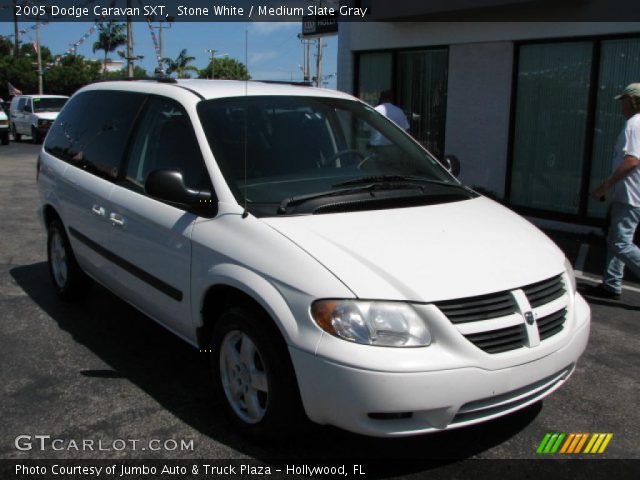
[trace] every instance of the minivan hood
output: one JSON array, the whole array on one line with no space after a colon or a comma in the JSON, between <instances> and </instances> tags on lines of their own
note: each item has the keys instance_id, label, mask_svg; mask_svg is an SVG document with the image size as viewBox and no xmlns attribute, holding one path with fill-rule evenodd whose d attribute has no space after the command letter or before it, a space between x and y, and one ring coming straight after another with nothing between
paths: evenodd
<instances>
[{"instance_id":1,"label":"minivan hood","mask_svg":"<svg viewBox=\"0 0 640 480\"><path fill-rule=\"evenodd\" d=\"M473 296L512 289L539 281L561 273L564 267L564 255L550 239L530 223L501 205L484 197L444 204L408 208L332 214L263 218L262 220L288 238L326 267L359 298L427 302Z\"/></svg>"}]
</instances>

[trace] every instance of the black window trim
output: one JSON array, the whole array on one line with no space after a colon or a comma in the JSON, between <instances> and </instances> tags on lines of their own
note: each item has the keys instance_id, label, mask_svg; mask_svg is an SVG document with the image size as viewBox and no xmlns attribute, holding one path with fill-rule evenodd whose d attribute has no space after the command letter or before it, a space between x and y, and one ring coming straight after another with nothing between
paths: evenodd
<instances>
[{"instance_id":1,"label":"black window trim","mask_svg":"<svg viewBox=\"0 0 640 480\"><path fill-rule=\"evenodd\" d=\"M204 158L201 145L198 141L192 122L184 105L176 99L164 95L152 94L144 94L146 97L139 110L128 134L122 159L121 160L118 176L112 180L116 185L134 192L138 194L181 210L206 218L213 218L217 216L218 211L217 204L218 202L216 193L211 179L211 175ZM186 118L192 131L200 153L201 160L205 173L206 186L210 190L212 199L211 205L206 207L185 208L172 203L166 202L147 195L144 188L126 178L132 148L136 137L141 128L141 122L148 109L152 99L157 99L173 101L177 104L187 113Z\"/></svg>"}]
</instances>

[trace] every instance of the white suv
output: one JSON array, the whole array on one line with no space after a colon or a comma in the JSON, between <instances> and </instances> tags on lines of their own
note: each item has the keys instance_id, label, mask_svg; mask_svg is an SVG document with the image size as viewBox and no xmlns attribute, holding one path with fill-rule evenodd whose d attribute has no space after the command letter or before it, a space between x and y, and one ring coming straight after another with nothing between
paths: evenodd
<instances>
[{"instance_id":1,"label":"white suv","mask_svg":"<svg viewBox=\"0 0 640 480\"><path fill-rule=\"evenodd\" d=\"M303 411L312 421L374 436L410 435L470 425L503 415L543 399L567 381L586 346L590 327L590 308L576 291L573 271L562 252L539 230L506 208L464 187L410 136L371 107L344 93L306 87L255 82L189 80L109 82L84 87L69 100L49 133L38 161L38 183L42 201L41 215L48 232L48 256L53 285L63 299L83 298L92 278L209 356L215 386L232 421L245 433L257 437L281 434L296 424L296 414ZM372 135L387 137L389 145L371 146Z\"/></svg>"},{"instance_id":2,"label":"white suv","mask_svg":"<svg viewBox=\"0 0 640 480\"><path fill-rule=\"evenodd\" d=\"M31 137L33 143L40 143L55 120L58 114L66 102L69 97L56 95L20 95L14 97L10 104L11 122L11 131L15 141L20 141L23 134Z\"/></svg>"}]
</instances>

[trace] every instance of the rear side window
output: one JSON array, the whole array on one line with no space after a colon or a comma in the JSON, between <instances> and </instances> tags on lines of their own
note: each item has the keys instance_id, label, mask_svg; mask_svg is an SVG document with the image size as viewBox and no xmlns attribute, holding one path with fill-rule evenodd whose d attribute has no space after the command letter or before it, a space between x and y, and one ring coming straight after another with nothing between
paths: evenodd
<instances>
[{"instance_id":1,"label":"rear side window","mask_svg":"<svg viewBox=\"0 0 640 480\"><path fill-rule=\"evenodd\" d=\"M45 149L48 153L77 166L109 179L117 178L131 128L146 97L142 94L112 91L91 91L79 94L71 99L60 114L46 138Z\"/></svg>"}]
</instances>

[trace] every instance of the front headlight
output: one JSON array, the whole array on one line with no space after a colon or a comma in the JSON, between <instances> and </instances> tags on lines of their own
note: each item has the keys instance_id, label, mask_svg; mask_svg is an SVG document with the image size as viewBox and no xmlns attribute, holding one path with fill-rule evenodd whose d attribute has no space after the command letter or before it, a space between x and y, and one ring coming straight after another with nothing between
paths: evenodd
<instances>
[{"instance_id":1,"label":"front headlight","mask_svg":"<svg viewBox=\"0 0 640 480\"><path fill-rule=\"evenodd\" d=\"M311 314L314 320L321 328L329 333L345 340L367 345L398 347L417 347L426 346L431 343L431 335L426 323L412 306L406 303L373 301L339 300L320 300L313 303L311 309Z\"/></svg>"},{"instance_id":2,"label":"front headlight","mask_svg":"<svg viewBox=\"0 0 640 480\"><path fill-rule=\"evenodd\" d=\"M577 289L576 282L575 273L570 261L565 257L565 264L564 264L567 275L569 278L570 284L572 291L573 294L575 294Z\"/></svg>"}]
</instances>

